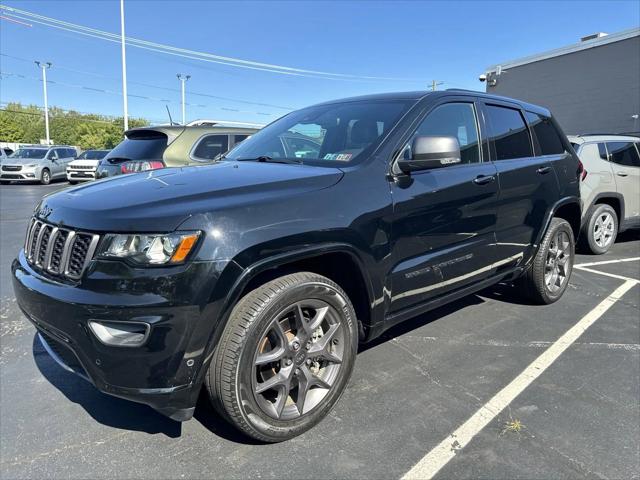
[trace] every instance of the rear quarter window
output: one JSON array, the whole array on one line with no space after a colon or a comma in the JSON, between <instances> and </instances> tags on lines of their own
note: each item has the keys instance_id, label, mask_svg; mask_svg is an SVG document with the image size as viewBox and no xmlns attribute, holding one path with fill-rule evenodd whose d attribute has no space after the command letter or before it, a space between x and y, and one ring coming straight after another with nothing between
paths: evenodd
<instances>
[{"instance_id":1,"label":"rear quarter window","mask_svg":"<svg viewBox=\"0 0 640 480\"><path fill-rule=\"evenodd\" d=\"M607 142L607 150L608 150L611 162L624 166L636 167L640 167L640 158L634 142Z\"/></svg>"},{"instance_id":2,"label":"rear quarter window","mask_svg":"<svg viewBox=\"0 0 640 480\"><path fill-rule=\"evenodd\" d=\"M511 108L493 105L487 105L487 112L491 129L491 139L494 145L496 160L504 160L531 157L533 153L530 138L526 124L519 110Z\"/></svg>"},{"instance_id":3,"label":"rear quarter window","mask_svg":"<svg viewBox=\"0 0 640 480\"><path fill-rule=\"evenodd\" d=\"M536 147L537 154L542 155L555 155L565 153L564 145L560 134L552 122L550 118L531 112L526 111L525 114L528 122L533 133L534 143Z\"/></svg>"}]
</instances>

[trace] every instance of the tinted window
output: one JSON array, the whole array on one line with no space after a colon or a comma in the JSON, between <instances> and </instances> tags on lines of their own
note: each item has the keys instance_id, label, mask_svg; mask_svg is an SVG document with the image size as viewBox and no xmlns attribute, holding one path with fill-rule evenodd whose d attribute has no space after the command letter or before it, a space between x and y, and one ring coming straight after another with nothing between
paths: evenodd
<instances>
[{"instance_id":1,"label":"tinted window","mask_svg":"<svg viewBox=\"0 0 640 480\"><path fill-rule=\"evenodd\" d=\"M452 136L457 138L460 147L462 163L475 163L480 161L480 156L477 126L475 111L473 104L469 103L452 103L436 107L423 121L415 132L414 136Z\"/></svg>"},{"instance_id":2,"label":"tinted window","mask_svg":"<svg viewBox=\"0 0 640 480\"><path fill-rule=\"evenodd\" d=\"M537 147L537 153L540 155L550 155L561 154L565 152L565 149L560 135L549 118L530 112L525 112L526 117L533 132Z\"/></svg>"},{"instance_id":3,"label":"tinted window","mask_svg":"<svg viewBox=\"0 0 640 480\"><path fill-rule=\"evenodd\" d=\"M312 107L297 111L283 117L251 136L227 154L227 159L250 160L263 156L270 157L274 160L280 159L290 159L300 161L305 164L325 166L343 166L365 157L377 147L383 137L383 133L388 131L413 102L394 100L380 101L373 100L326 104ZM284 144L291 138L303 138L316 145L313 149L295 150L286 152ZM295 151L304 151L304 157L295 157Z\"/></svg>"},{"instance_id":4,"label":"tinted window","mask_svg":"<svg viewBox=\"0 0 640 480\"><path fill-rule=\"evenodd\" d=\"M633 142L607 142L607 148L612 162L620 165L627 166L640 167L640 158Z\"/></svg>"},{"instance_id":5,"label":"tinted window","mask_svg":"<svg viewBox=\"0 0 640 480\"><path fill-rule=\"evenodd\" d=\"M167 146L167 136L159 132L149 132L145 137L139 134L132 138L126 138L112 150L105 158L108 160L112 159L125 160L162 160L164 151Z\"/></svg>"},{"instance_id":6,"label":"tinted window","mask_svg":"<svg viewBox=\"0 0 640 480\"><path fill-rule=\"evenodd\" d=\"M250 136L249 135L243 134L241 135L234 135L234 144L236 145L240 143Z\"/></svg>"},{"instance_id":7,"label":"tinted window","mask_svg":"<svg viewBox=\"0 0 640 480\"><path fill-rule=\"evenodd\" d=\"M213 160L215 157L224 153L228 150L228 135L210 135L206 136L200 140L192 155L195 159L202 160Z\"/></svg>"},{"instance_id":8,"label":"tinted window","mask_svg":"<svg viewBox=\"0 0 640 480\"><path fill-rule=\"evenodd\" d=\"M88 150L86 151L85 151L77 157L78 159L97 160L101 159L106 155L107 151L101 150Z\"/></svg>"},{"instance_id":9,"label":"tinted window","mask_svg":"<svg viewBox=\"0 0 640 480\"><path fill-rule=\"evenodd\" d=\"M600 159L604 160L608 160L608 156L606 148L604 143L597 143L599 154Z\"/></svg>"},{"instance_id":10,"label":"tinted window","mask_svg":"<svg viewBox=\"0 0 640 480\"><path fill-rule=\"evenodd\" d=\"M47 151L46 149L25 148L21 148L14 152L11 156L11 158L24 158L41 159L45 158Z\"/></svg>"},{"instance_id":11,"label":"tinted window","mask_svg":"<svg viewBox=\"0 0 640 480\"><path fill-rule=\"evenodd\" d=\"M520 112L514 109L489 105L487 111L491 128L491 139L494 143L496 159L501 160L529 157L533 155L528 130Z\"/></svg>"}]
</instances>

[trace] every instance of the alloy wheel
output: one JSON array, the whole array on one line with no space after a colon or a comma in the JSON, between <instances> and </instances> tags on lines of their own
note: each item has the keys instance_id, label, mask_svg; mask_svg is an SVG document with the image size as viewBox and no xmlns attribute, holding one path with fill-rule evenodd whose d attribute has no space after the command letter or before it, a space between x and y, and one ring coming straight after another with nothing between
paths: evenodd
<instances>
[{"instance_id":1,"label":"alloy wheel","mask_svg":"<svg viewBox=\"0 0 640 480\"><path fill-rule=\"evenodd\" d=\"M604 212L599 215L594 224L593 238L598 247L605 248L611 244L615 233L615 222L611 214L607 212Z\"/></svg>"},{"instance_id":2,"label":"alloy wheel","mask_svg":"<svg viewBox=\"0 0 640 480\"><path fill-rule=\"evenodd\" d=\"M568 280L569 274L571 267L571 242L568 234L564 231L558 231L551 241L547 254L544 277L546 287L552 293L558 292Z\"/></svg>"},{"instance_id":3,"label":"alloy wheel","mask_svg":"<svg viewBox=\"0 0 640 480\"><path fill-rule=\"evenodd\" d=\"M290 305L279 313L268 326L255 352L253 364L253 391L255 400L264 413L277 420L291 420L308 413L320 404L330 391L339 376L345 347L345 330L341 323L338 311L326 302L316 299L308 299Z\"/></svg>"}]
</instances>

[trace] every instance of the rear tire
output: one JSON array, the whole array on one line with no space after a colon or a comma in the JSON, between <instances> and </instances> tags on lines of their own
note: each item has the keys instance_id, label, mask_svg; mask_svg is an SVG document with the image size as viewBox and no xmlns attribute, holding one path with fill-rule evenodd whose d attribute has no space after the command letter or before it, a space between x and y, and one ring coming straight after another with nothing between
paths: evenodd
<instances>
[{"instance_id":1,"label":"rear tire","mask_svg":"<svg viewBox=\"0 0 640 480\"><path fill-rule=\"evenodd\" d=\"M328 278L309 272L300 272L275 279L250 292L236 304L224 330L205 379L206 388L215 407L229 422L249 436L264 442L278 442L290 439L310 429L326 416L343 393L352 371L357 351L358 333L356 316L352 304L343 290Z\"/></svg>"},{"instance_id":2,"label":"rear tire","mask_svg":"<svg viewBox=\"0 0 640 480\"><path fill-rule=\"evenodd\" d=\"M530 266L516 284L523 296L534 303L541 304L551 304L558 300L563 294L567 287L571 274L575 256L575 244L573 231L569 223L561 218L553 218L548 229Z\"/></svg>"},{"instance_id":3,"label":"rear tire","mask_svg":"<svg viewBox=\"0 0 640 480\"><path fill-rule=\"evenodd\" d=\"M594 208L585 224L583 231L584 242L585 246L591 253L599 255L607 252L615 242L618 231L618 218L614 209L609 204L601 204L593 206Z\"/></svg>"},{"instance_id":4,"label":"rear tire","mask_svg":"<svg viewBox=\"0 0 640 480\"><path fill-rule=\"evenodd\" d=\"M51 175L49 170L45 168L43 170L41 174L40 182L42 185L46 185L50 184L51 180Z\"/></svg>"},{"instance_id":5,"label":"rear tire","mask_svg":"<svg viewBox=\"0 0 640 480\"><path fill-rule=\"evenodd\" d=\"M72 181L70 180L67 182L71 185L75 185L79 182L75 181Z\"/></svg>"}]
</instances>

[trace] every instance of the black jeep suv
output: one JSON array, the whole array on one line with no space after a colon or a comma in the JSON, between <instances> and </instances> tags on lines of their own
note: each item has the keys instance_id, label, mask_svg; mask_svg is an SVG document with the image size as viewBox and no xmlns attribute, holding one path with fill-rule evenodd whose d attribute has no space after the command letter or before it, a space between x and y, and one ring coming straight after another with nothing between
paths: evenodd
<instances>
[{"instance_id":1,"label":"black jeep suv","mask_svg":"<svg viewBox=\"0 0 640 480\"><path fill-rule=\"evenodd\" d=\"M543 304L558 301L568 284L574 256L574 239L580 227L579 160L548 110L517 101L468 91L386 94L325 103L288 114L246 140L214 165L171 168L123 176L73 188L45 197L35 211L21 252L11 267L18 304L38 330L39 339L51 355L66 368L80 374L105 393L144 403L179 421L191 418L203 383L219 413L251 437L270 442L288 439L305 431L326 416L345 389L353 367L359 342L369 341L397 323L498 282L515 282L531 300ZM303 153L285 148L286 138L303 138Z\"/></svg>"}]
</instances>

